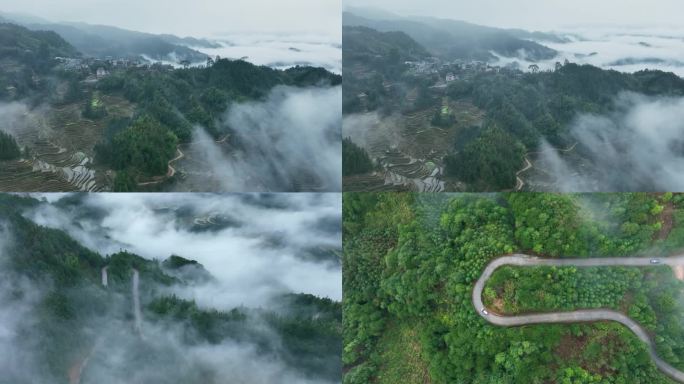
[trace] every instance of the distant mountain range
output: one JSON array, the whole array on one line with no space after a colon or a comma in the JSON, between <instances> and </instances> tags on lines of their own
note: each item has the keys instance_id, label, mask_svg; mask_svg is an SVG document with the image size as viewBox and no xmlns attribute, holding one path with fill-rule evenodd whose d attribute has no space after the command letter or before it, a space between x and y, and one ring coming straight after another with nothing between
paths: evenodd
<instances>
[{"instance_id":1,"label":"distant mountain range","mask_svg":"<svg viewBox=\"0 0 684 384\"><path fill-rule=\"evenodd\" d=\"M354 27L350 26L343 26L343 38L344 44L350 48L344 51L346 63L365 56L375 56L388 57L392 51L401 61L418 60L430 56L430 53L422 46L405 33L400 31L382 32L366 27L358 26Z\"/></svg>"},{"instance_id":2,"label":"distant mountain range","mask_svg":"<svg viewBox=\"0 0 684 384\"><path fill-rule=\"evenodd\" d=\"M551 34L539 32L532 32L516 29L502 29L482 26L461 21L425 17L415 18L404 18L380 11L360 9L355 8L343 13L343 26L361 26L371 28L381 32L402 31L428 50L432 55L441 57L446 59L491 60L495 58L494 53L506 57L519 57L530 61L547 60L556 56L558 52L532 40L559 42L563 42L564 38Z\"/></svg>"},{"instance_id":3,"label":"distant mountain range","mask_svg":"<svg viewBox=\"0 0 684 384\"><path fill-rule=\"evenodd\" d=\"M185 60L192 62L206 61L207 55L189 47L216 48L219 44L203 39L198 39L190 37L180 37L168 34L157 35L148 33L133 31L111 26L95 25L84 23L56 23L36 18L26 16L0 13L0 22L14 23L35 31L45 30L53 31L85 55L98 58L113 57L145 57L155 60L162 60L179 62Z\"/></svg>"}]
</instances>

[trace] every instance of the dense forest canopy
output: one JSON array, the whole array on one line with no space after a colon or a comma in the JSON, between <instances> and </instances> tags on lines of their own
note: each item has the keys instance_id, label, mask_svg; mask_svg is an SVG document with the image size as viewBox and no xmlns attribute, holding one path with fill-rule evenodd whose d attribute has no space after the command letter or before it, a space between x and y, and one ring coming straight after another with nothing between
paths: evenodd
<instances>
[{"instance_id":1,"label":"dense forest canopy","mask_svg":"<svg viewBox=\"0 0 684 384\"><path fill-rule=\"evenodd\" d=\"M343 174L344 176L369 172L373 169L373 164L368 154L365 150L354 143L348 138L344 138L342 144L343 159L347 159L343 165Z\"/></svg>"},{"instance_id":2,"label":"dense forest canopy","mask_svg":"<svg viewBox=\"0 0 684 384\"><path fill-rule=\"evenodd\" d=\"M21 153L20 149L15 140L13 136L7 133L0 131L0 160L9 160L16 159L20 157Z\"/></svg>"},{"instance_id":3,"label":"dense forest canopy","mask_svg":"<svg viewBox=\"0 0 684 384\"><path fill-rule=\"evenodd\" d=\"M193 129L205 129L216 139L231 132L222 121L222 116L230 103L263 98L273 87L281 85L302 87L327 85L332 86L341 84L341 77L320 68L296 67L284 70L277 70L263 66L259 67L244 61L222 59L215 62L211 67L181 69L170 71L144 71L133 69L113 74L98 83L97 89L104 93L119 94L140 107L136 114L157 121L153 126L159 126L163 129L141 131L150 138L149 143L166 140L167 134L173 134L182 144L191 141ZM121 137L133 135L134 125L119 134L119 142L115 137L105 141L97 147L97 160L117 170L132 166L130 173L141 172L148 175L164 173L165 165L174 155L175 150L169 151L167 146L162 146L155 150L157 154L146 158L147 164L135 161L141 159L130 146L122 145Z\"/></svg>"},{"instance_id":4,"label":"dense forest canopy","mask_svg":"<svg viewBox=\"0 0 684 384\"><path fill-rule=\"evenodd\" d=\"M477 383L525 382L672 383L651 362L646 347L627 328L615 323L536 325L506 328L490 325L476 313L471 300L472 287L487 263L497 257L519 251L549 257L665 256L684 247L684 196L668 194L497 194L491 195L453 194L356 193L344 195L343 213L344 243L344 345L345 383L390 382ZM679 320L684 312L681 301L670 299L679 295L682 285L666 267L589 269L582 271L571 268L506 268L496 271L484 294L484 299L511 313L548 310L605 307L623 311L656 334L659 356L682 369L681 326ZM540 301L537 294L543 290L546 299Z\"/></svg>"},{"instance_id":5,"label":"dense forest canopy","mask_svg":"<svg viewBox=\"0 0 684 384\"><path fill-rule=\"evenodd\" d=\"M56 33L52 31L32 31L26 28L13 24L0 22L0 101L11 99L30 98L35 94L45 92L49 84L44 81L37 81L36 75L45 75L51 72L56 63L54 58L58 56L67 57L79 57L79 52Z\"/></svg>"}]
</instances>

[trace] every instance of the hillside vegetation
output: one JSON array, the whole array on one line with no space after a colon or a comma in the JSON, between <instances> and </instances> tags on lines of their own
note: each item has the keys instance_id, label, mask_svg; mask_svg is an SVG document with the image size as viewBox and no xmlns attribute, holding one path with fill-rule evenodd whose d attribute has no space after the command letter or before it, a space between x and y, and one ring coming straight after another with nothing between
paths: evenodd
<instances>
[{"instance_id":1,"label":"hillside vegetation","mask_svg":"<svg viewBox=\"0 0 684 384\"><path fill-rule=\"evenodd\" d=\"M653 365L646 348L627 328L615 323L536 325L509 328L493 326L476 313L471 300L472 288L486 265L496 257L517 252L553 257L663 256L684 247L683 224L684 196L668 194L510 194L480 195L476 194L442 195L393 193L367 194L344 194L343 215L344 241L344 344L345 384L383 382L385 377L395 377L406 361L414 375L404 375L405 383L546 383L550 382L643 383L673 383ZM681 369L684 353L680 348L683 329L676 319L684 315L684 306L671 296L684 285L665 267L643 268L603 268L578 272L571 268L504 269L497 271L483 297L495 309L511 313L543 310L606 307L621 310L655 333L660 356ZM671 220L674 214L674 227L661 234L662 224Z\"/></svg>"},{"instance_id":2,"label":"hillside vegetation","mask_svg":"<svg viewBox=\"0 0 684 384\"><path fill-rule=\"evenodd\" d=\"M394 116L407 126L396 126L395 135L408 137L415 132L431 132L435 135L449 131L455 138L448 153L438 160L443 163L445 175L466 183L466 189L474 191L500 191L516 188L516 172L524 168L523 154L539 152L543 142L558 148L568 148L577 142L570 132L576 118L583 114L609 116L620 108L620 98L627 94L664 98L684 96L684 80L673 74L660 71L645 70L630 74L567 62L558 64L553 71L525 72L510 66L492 67L481 63L429 58L424 54L432 48L411 32L415 21L377 21L362 23L364 27L344 27L346 37L343 58L345 92L343 96L343 114L375 112L381 116ZM439 112L449 103L471 105L484 113L483 120L464 128L460 121L452 116L443 122ZM503 140L491 140L492 129L495 125L505 136ZM464 33L464 29L443 21L435 25ZM428 41L439 40L432 33L424 36ZM485 34L497 40L500 32L490 32ZM436 116L430 121L419 120L422 115ZM488 46L484 41L472 43L484 49ZM445 82L447 75L455 76L453 80ZM444 49L430 53L436 57ZM353 17L348 24L359 24ZM412 60L419 61L419 65L406 62ZM368 27L379 28L381 32Z\"/></svg>"}]
</instances>

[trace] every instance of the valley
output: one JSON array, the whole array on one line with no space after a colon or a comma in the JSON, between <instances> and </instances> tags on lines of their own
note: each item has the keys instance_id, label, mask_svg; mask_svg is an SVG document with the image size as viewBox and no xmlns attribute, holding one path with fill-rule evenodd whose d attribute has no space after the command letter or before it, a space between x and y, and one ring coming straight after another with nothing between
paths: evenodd
<instances>
[{"instance_id":1,"label":"valley","mask_svg":"<svg viewBox=\"0 0 684 384\"><path fill-rule=\"evenodd\" d=\"M341 76L317 67L296 65L281 69L253 65L247 61L208 56L181 45L186 41L163 35L141 45L120 43L147 39L147 35L99 26L79 26L15 24L0 19L0 33L9 38L0 42L0 50L8 53L0 62L0 127L13 154L0 157L0 191L78 191L99 192L166 191L329 190L339 183L331 169L336 160L330 150L338 141L334 131L339 131L339 122L332 120L339 108L328 104L340 91ZM304 136L312 142L323 143L328 147L318 156L327 163L310 168L295 154L282 152L293 148L269 148L274 137L284 135L269 116L279 114L278 120L295 120L310 112L310 126L293 127L316 134ZM328 93L318 114L303 110L276 110L282 93L293 99L313 92ZM73 34L80 28L89 30L112 46L101 51ZM261 164L277 163L277 158L288 160L279 179L272 181L270 174L259 175ZM241 110L252 113L252 105L264 104L259 111L263 116L249 116L247 121L234 121ZM269 131L259 143L251 143L253 130ZM143 54L140 49L158 49L159 55ZM171 63L160 57L172 54L176 61ZM191 44L212 45L207 42L188 40ZM53 28L49 32L30 28ZM210 140L212 149L201 143ZM225 175L220 169L234 169Z\"/></svg>"},{"instance_id":2,"label":"valley","mask_svg":"<svg viewBox=\"0 0 684 384\"><path fill-rule=\"evenodd\" d=\"M665 146L642 123L647 120L659 121L658 132L682 133L678 117L656 120L656 116L678 116L684 94L684 80L675 73L650 69L646 62L640 70L619 72L593 60L586 64L584 58L561 51L574 44L575 35L500 29L475 25L456 20L423 18L385 14L359 9L346 12L343 17L345 88L343 103L343 134L364 152L372 164L372 172L366 166L356 169L352 158L346 159L345 188L354 191L398 190L421 191L608 191L681 190L681 185L671 177L681 160L681 153ZM658 160L643 162L645 151L664 153ZM620 38L610 34L618 47ZM627 153L627 160L621 160L619 153ZM663 163L663 170L652 174Z\"/></svg>"}]
</instances>

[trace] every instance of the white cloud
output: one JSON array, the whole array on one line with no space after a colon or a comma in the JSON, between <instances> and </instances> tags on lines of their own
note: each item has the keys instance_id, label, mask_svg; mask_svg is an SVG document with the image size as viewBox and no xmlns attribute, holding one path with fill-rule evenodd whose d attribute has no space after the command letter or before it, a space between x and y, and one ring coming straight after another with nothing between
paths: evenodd
<instances>
[{"instance_id":1,"label":"white cloud","mask_svg":"<svg viewBox=\"0 0 684 384\"><path fill-rule=\"evenodd\" d=\"M343 6L376 7L402 15L411 15L430 16L462 20L489 26L511 28L523 28L540 30L557 29L571 25L594 23L620 25L633 24L642 25L646 24L657 25L669 24L674 26L681 25L681 15L684 11L684 4L678 0L654 0L646 3L640 0L606 1L578 0L570 2L563 0L515 0L511 1L491 0L470 1L466 0L427 0L418 2L410 0L343 0Z\"/></svg>"},{"instance_id":2,"label":"white cloud","mask_svg":"<svg viewBox=\"0 0 684 384\"><path fill-rule=\"evenodd\" d=\"M95 24L113 25L128 29L154 33L172 33L182 36L209 36L216 33L239 32L317 33L332 36L341 36L340 27L341 23L340 0L292 0L284 1L262 0L197 0L193 1L177 0L147 0L143 1L127 0L62 0L58 2L51 0L36 0L20 2L9 0L0 0L0 9L7 12L23 12L55 21L77 21Z\"/></svg>"},{"instance_id":3,"label":"white cloud","mask_svg":"<svg viewBox=\"0 0 684 384\"><path fill-rule=\"evenodd\" d=\"M555 151L549 150L543 151L541 166L546 167L557 181L556 187L561 191L569 192L616 191L684 191L684 98L650 98L633 94L623 94L616 101L616 112L606 116L588 115L580 115L571 127L571 134L579 143L578 147L584 157L589 159L589 166L582 166L562 158Z\"/></svg>"},{"instance_id":4,"label":"white cloud","mask_svg":"<svg viewBox=\"0 0 684 384\"><path fill-rule=\"evenodd\" d=\"M320 220L341 218L340 194L279 194L270 196L230 194L222 195L200 194L95 194L85 197L85 207L104 211L103 217L76 217L76 213L51 205L44 205L30 214L30 218L42 225L63 229L86 246L103 254L109 254L125 249L149 259L164 259L174 254L199 261L217 279L216 283L177 290L178 294L195 299L204 306L230 309L241 305L256 307L266 304L275 295L288 292L305 293L341 300L341 270L339 264L308 259L302 256L312 248L335 249L341 247L341 234L333 230L327 232L318 230ZM193 217L205 217L211 214L222 214L240 223L240 227L231 227L216 231L192 231L188 222L162 209L191 209ZM243 199L250 196L261 204L273 200L286 208L278 209L248 203Z\"/></svg>"},{"instance_id":5,"label":"white cloud","mask_svg":"<svg viewBox=\"0 0 684 384\"><path fill-rule=\"evenodd\" d=\"M227 154L200 129L196 129L190 151L198 157L196 161L209 167L210 176L188 177L187 183L193 185L208 177L220 185L220 190L235 191L289 191L302 190L341 191L341 106L342 90L340 86L329 88L307 88L275 87L264 101L254 101L231 105L224 118L242 149ZM184 184L181 180L181 191Z\"/></svg>"},{"instance_id":6,"label":"white cloud","mask_svg":"<svg viewBox=\"0 0 684 384\"><path fill-rule=\"evenodd\" d=\"M308 65L325 68L330 71L341 74L341 63L342 59L341 42L339 36L333 36L317 34L276 34L251 33L247 34L234 34L222 35L213 37L224 46L217 48L193 47L197 50L212 56L219 55L224 58L237 59L245 57L245 60L257 65L264 65L279 69L283 69L299 65Z\"/></svg>"}]
</instances>

